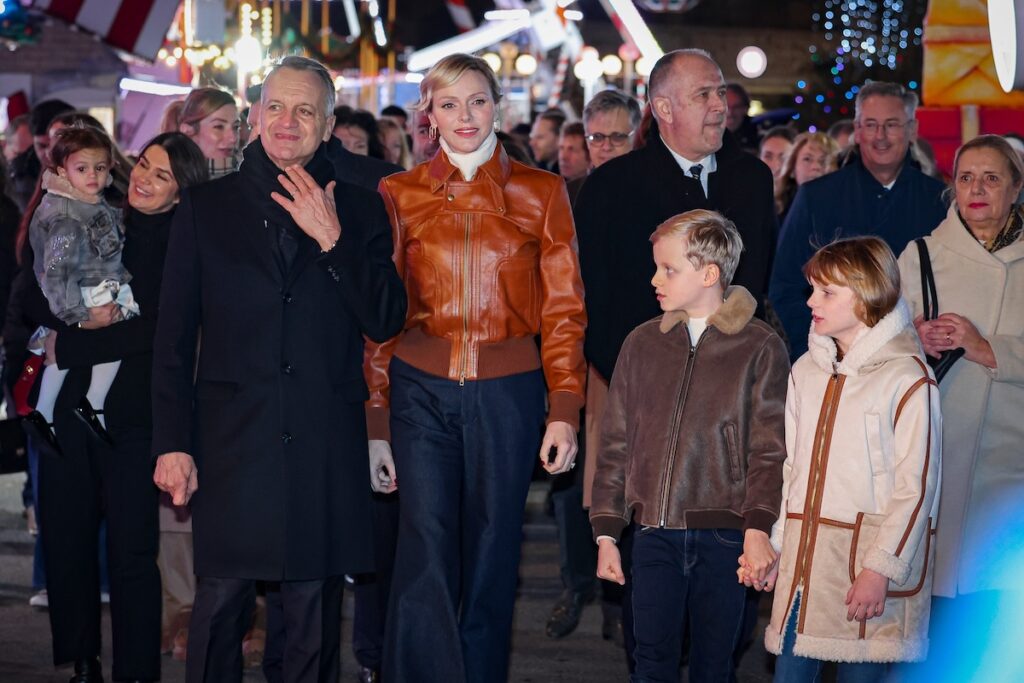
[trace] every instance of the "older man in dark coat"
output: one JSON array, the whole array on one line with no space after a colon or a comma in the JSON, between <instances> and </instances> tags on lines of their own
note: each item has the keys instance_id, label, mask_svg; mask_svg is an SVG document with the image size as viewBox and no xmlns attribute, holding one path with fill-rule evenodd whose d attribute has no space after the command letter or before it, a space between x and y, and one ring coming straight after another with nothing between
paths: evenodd
<instances>
[{"instance_id":1,"label":"older man in dark coat","mask_svg":"<svg viewBox=\"0 0 1024 683\"><path fill-rule=\"evenodd\" d=\"M336 681L339 673L341 575L373 570L369 482L378 487L394 466L382 458L369 465L363 402L368 396L362 373L363 335L382 342L400 331L407 310L404 288L393 266L390 224L377 194L338 182L324 143L332 130L334 92L328 71L312 60L289 56L267 77L262 94L260 139L247 147L241 171L186 192L175 218L167 259L155 348L153 378L155 482L180 505L192 500L196 571L199 583L190 630L187 675L189 683L241 681L241 644L255 580L280 581L285 616L284 676L288 681ZM196 364L196 346L201 329L202 341Z\"/></svg>"},{"instance_id":2,"label":"older man in dark coat","mask_svg":"<svg viewBox=\"0 0 1024 683\"><path fill-rule=\"evenodd\" d=\"M733 283L746 287L760 303L770 270L776 221L771 170L755 157L742 151L725 128L725 84L719 67L703 50L678 50L662 57L651 73L649 92L655 122L644 148L607 162L589 175L574 205L582 272L586 292L588 325L585 347L587 359L605 379L610 379L621 344L634 327L662 313L650 282L655 270L649 238L659 223L677 214L694 209L711 209L723 213L736 224L745 246Z\"/></svg>"}]
</instances>

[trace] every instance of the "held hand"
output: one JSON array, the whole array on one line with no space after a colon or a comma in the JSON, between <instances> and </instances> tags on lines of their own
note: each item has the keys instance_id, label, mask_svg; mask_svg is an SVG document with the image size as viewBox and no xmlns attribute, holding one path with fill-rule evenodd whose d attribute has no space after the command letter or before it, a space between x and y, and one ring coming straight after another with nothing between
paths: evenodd
<instances>
[{"instance_id":1,"label":"held hand","mask_svg":"<svg viewBox=\"0 0 1024 683\"><path fill-rule=\"evenodd\" d=\"M392 452L390 445L386 440L370 439L368 443L371 489L377 493L389 494L397 491L397 480Z\"/></svg>"},{"instance_id":2,"label":"held hand","mask_svg":"<svg viewBox=\"0 0 1024 683\"><path fill-rule=\"evenodd\" d=\"M754 587L760 590L764 583L766 575L776 562L777 556L766 533L756 529L747 529L744 535L743 556L742 554L743 564L749 575Z\"/></svg>"},{"instance_id":3,"label":"held hand","mask_svg":"<svg viewBox=\"0 0 1024 683\"><path fill-rule=\"evenodd\" d=\"M748 568L747 570L745 557L741 555L739 559L740 566L737 570L738 582L743 584L760 592L771 592L774 588L777 581L779 568L778 560L775 561L767 572L764 581L759 584L755 582Z\"/></svg>"},{"instance_id":4,"label":"held hand","mask_svg":"<svg viewBox=\"0 0 1024 683\"><path fill-rule=\"evenodd\" d=\"M288 199L279 193L273 191L270 196L288 212L297 225L309 236L318 242L322 251L328 251L340 237L341 229L334 197L335 181L330 181L325 188L320 188L310 174L302 167L295 165L285 168L285 174L278 175L278 180L292 198Z\"/></svg>"},{"instance_id":5,"label":"held hand","mask_svg":"<svg viewBox=\"0 0 1024 683\"><path fill-rule=\"evenodd\" d=\"M622 571L620 551L615 543L611 540L607 538L602 538L598 543L597 576L602 579L615 582L621 585L625 585L625 578Z\"/></svg>"},{"instance_id":6,"label":"held hand","mask_svg":"<svg viewBox=\"0 0 1024 683\"><path fill-rule=\"evenodd\" d=\"M846 595L845 603L848 607L847 621L864 621L882 615L884 611L886 595L888 588L889 579L883 575L865 568L859 574Z\"/></svg>"},{"instance_id":7,"label":"held hand","mask_svg":"<svg viewBox=\"0 0 1024 683\"><path fill-rule=\"evenodd\" d=\"M539 455L543 468L550 474L560 474L568 471L575 466L575 459L578 449L576 430L566 422L555 421L548 424L542 443ZM552 447L556 447L556 455L552 462L548 462L548 455Z\"/></svg>"},{"instance_id":8,"label":"held hand","mask_svg":"<svg viewBox=\"0 0 1024 683\"><path fill-rule=\"evenodd\" d=\"M990 368L996 368L996 361L990 344L980 333L974 324L964 317L954 313L943 313L936 320L945 323L951 330L943 340L942 350L949 348L963 348L965 353L963 358Z\"/></svg>"},{"instance_id":9,"label":"held hand","mask_svg":"<svg viewBox=\"0 0 1024 683\"><path fill-rule=\"evenodd\" d=\"M115 301L105 305L88 308L89 320L80 323L79 327L83 329L92 330L99 329L108 326L121 319L120 310Z\"/></svg>"},{"instance_id":10,"label":"held hand","mask_svg":"<svg viewBox=\"0 0 1024 683\"><path fill-rule=\"evenodd\" d=\"M153 477L153 481L159 489L170 494L174 505L179 506L185 506L198 488L198 481L197 472L193 458L189 454L182 452L171 452L160 455L157 459Z\"/></svg>"}]
</instances>

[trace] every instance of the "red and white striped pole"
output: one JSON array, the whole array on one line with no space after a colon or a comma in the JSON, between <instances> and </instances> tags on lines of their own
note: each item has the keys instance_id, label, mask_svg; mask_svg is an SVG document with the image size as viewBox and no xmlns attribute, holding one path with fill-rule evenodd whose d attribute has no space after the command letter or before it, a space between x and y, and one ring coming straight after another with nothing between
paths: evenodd
<instances>
[{"instance_id":1,"label":"red and white striped pole","mask_svg":"<svg viewBox=\"0 0 1024 683\"><path fill-rule=\"evenodd\" d=\"M547 106L551 108L557 107L560 103L561 97L568 71L570 58L568 47L564 44L561 49L558 61L556 67L555 75Z\"/></svg>"}]
</instances>

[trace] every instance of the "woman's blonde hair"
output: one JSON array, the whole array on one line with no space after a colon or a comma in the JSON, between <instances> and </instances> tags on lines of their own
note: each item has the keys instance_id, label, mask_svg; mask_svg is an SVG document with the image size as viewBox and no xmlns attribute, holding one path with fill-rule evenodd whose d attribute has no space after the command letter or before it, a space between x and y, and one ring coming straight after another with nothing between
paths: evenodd
<instances>
[{"instance_id":1,"label":"woman's blonde hair","mask_svg":"<svg viewBox=\"0 0 1024 683\"><path fill-rule=\"evenodd\" d=\"M444 58L433 66L428 72L420 84L420 98L414 108L419 111L429 111L433 103L433 94L436 90L449 87L457 81L468 71L475 71L481 74L487 82L493 100L496 105L501 100L502 90L493 70L483 59L468 54L458 53Z\"/></svg>"},{"instance_id":2,"label":"woman's blonde hair","mask_svg":"<svg viewBox=\"0 0 1024 683\"><path fill-rule=\"evenodd\" d=\"M794 140L782 171L779 192L780 197L785 198L791 194L795 196L797 185L795 177L795 170L798 157L803 148L811 144L817 145L825 152L827 157L825 173L829 173L837 169L837 157L840 150L837 142L824 132L805 132L798 135Z\"/></svg>"},{"instance_id":3,"label":"woman's blonde hair","mask_svg":"<svg viewBox=\"0 0 1024 683\"><path fill-rule=\"evenodd\" d=\"M882 239L872 236L863 236L837 240L819 249L803 267L803 273L809 281L848 287L854 292L856 299L855 314L859 320L869 327L873 326L894 309L900 297L901 287L900 273L897 261L891 249Z\"/></svg>"}]
</instances>

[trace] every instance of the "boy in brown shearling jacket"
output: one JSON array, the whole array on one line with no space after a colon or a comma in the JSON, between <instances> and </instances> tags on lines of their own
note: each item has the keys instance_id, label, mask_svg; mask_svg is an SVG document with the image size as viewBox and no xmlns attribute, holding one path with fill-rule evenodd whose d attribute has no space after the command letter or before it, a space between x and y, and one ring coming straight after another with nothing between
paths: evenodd
<instances>
[{"instance_id":1,"label":"boy in brown shearling jacket","mask_svg":"<svg viewBox=\"0 0 1024 683\"><path fill-rule=\"evenodd\" d=\"M638 326L624 342L613 375L598 455L590 516L598 546L598 576L624 584L617 542L625 525L636 523L632 562L636 670L633 681L677 681L684 630L690 629L690 680L732 680L733 652L741 632L746 588L736 581L737 561L759 582L776 559L768 535L778 513L785 455L784 416L788 363L785 345L767 324L753 318L757 303L744 287L729 287L743 246L734 224L716 212L695 210L668 219L651 237L657 270L652 282L665 315Z\"/></svg>"}]
</instances>

